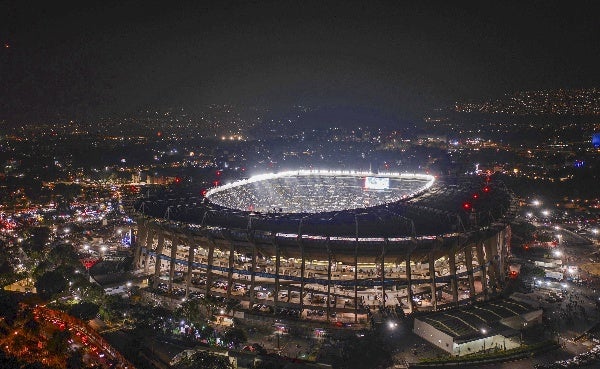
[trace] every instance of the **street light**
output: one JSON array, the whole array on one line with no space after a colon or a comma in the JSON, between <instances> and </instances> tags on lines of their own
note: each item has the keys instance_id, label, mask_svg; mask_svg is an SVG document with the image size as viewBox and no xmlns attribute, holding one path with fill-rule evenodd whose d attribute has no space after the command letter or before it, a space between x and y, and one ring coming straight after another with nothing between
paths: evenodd
<instances>
[{"instance_id":1,"label":"street light","mask_svg":"<svg viewBox=\"0 0 600 369\"><path fill-rule=\"evenodd\" d=\"M485 338L485 336L487 332L488 331L484 328L481 328L481 332L483 336L483 349L484 353L486 349L485 346L486 341L485 343L486 336Z\"/></svg>"}]
</instances>

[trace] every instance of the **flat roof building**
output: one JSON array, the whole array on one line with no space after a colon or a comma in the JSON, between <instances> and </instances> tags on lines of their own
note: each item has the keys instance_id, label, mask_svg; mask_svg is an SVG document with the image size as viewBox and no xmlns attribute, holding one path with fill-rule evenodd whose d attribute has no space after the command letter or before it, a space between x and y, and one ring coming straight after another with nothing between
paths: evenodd
<instances>
[{"instance_id":1,"label":"flat roof building","mask_svg":"<svg viewBox=\"0 0 600 369\"><path fill-rule=\"evenodd\" d=\"M522 302L511 299L501 299L457 309L442 311L415 318L414 327L414 333L425 339L436 346L453 355L461 356L483 351L500 349L505 350L521 346L520 331L538 323L542 322L542 310Z\"/></svg>"}]
</instances>

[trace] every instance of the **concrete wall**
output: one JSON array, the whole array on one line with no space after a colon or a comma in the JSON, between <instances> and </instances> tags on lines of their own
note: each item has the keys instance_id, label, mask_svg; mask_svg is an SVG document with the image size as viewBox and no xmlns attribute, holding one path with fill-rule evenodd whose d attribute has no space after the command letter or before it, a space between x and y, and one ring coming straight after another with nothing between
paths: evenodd
<instances>
[{"instance_id":1,"label":"concrete wall","mask_svg":"<svg viewBox=\"0 0 600 369\"><path fill-rule=\"evenodd\" d=\"M483 351L485 346L485 351L494 350L508 350L521 346L519 341L499 335L495 335L458 344L454 344L452 355L462 356L472 354L478 352Z\"/></svg>"},{"instance_id":2,"label":"concrete wall","mask_svg":"<svg viewBox=\"0 0 600 369\"><path fill-rule=\"evenodd\" d=\"M413 332L419 336L423 338L434 345L449 353L453 353L454 346L453 337L441 331L429 324L417 318L414 321L414 325Z\"/></svg>"}]
</instances>

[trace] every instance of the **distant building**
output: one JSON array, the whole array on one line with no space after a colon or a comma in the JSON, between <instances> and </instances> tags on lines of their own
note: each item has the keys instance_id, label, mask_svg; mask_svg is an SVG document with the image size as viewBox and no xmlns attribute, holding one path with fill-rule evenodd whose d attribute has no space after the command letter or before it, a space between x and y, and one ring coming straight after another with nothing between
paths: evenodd
<instances>
[{"instance_id":1,"label":"distant building","mask_svg":"<svg viewBox=\"0 0 600 369\"><path fill-rule=\"evenodd\" d=\"M415 318L413 332L434 345L451 354L459 356L466 355L486 350L506 350L521 346L521 330L542 322L542 310L522 302L512 299L503 299L466 307L461 309L442 311Z\"/></svg>"},{"instance_id":2,"label":"distant building","mask_svg":"<svg viewBox=\"0 0 600 369\"><path fill-rule=\"evenodd\" d=\"M441 144L445 144L449 141L448 140L447 136L443 135L427 134L423 135L418 135L417 138L417 143L421 145L430 145L434 144L438 145Z\"/></svg>"}]
</instances>

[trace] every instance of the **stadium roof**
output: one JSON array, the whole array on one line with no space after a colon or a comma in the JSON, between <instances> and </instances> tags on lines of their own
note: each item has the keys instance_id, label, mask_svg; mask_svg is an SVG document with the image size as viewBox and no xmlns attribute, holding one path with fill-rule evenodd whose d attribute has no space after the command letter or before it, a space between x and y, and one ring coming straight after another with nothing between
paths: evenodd
<instances>
[{"instance_id":1,"label":"stadium roof","mask_svg":"<svg viewBox=\"0 0 600 369\"><path fill-rule=\"evenodd\" d=\"M428 190L410 199L369 207L319 213L262 213L228 208L213 203L196 194L182 192L172 188L159 190L149 197L139 199L134 206L136 210L146 216L199 226L221 227L225 229L301 235L317 235L329 237L377 237L390 238L444 236L481 229L491 225L502 218L510 208L512 196L501 183L485 183L480 176L458 184L438 183ZM463 208L468 201L469 209ZM479 194L475 199L473 194Z\"/></svg>"}]
</instances>

